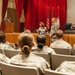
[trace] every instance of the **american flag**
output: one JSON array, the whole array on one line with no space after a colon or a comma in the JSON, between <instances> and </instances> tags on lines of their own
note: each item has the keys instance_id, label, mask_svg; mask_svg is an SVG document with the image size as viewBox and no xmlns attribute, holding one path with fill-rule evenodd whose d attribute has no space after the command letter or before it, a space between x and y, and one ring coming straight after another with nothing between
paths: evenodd
<instances>
[{"instance_id":1,"label":"american flag","mask_svg":"<svg viewBox=\"0 0 75 75\"><path fill-rule=\"evenodd\" d=\"M46 26L49 31L50 28L50 14L48 10L47 20L46 21Z\"/></svg>"}]
</instances>

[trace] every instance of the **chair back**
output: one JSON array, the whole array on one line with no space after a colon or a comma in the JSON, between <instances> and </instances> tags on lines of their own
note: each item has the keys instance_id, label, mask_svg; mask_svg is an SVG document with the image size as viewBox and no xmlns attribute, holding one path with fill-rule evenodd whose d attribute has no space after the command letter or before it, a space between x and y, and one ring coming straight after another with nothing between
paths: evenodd
<instances>
[{"instance_id":1,"label":"chair back","mask_svg":"<svg viewBox=\"0 0 75 75\"><path fill-rule=\"evenodd\" d=\"M34 54L44 58L50 65L50 55L47 53L34 53Z\"/></svg>"},{"instance_id":2,"label":"chair back","mask_svg":"<svg viewBox=\"0 0 75 75\"><path fill-rule=\"evenodd\" d=\"M71 55L71 51L73 51L71 49L59 48L53 48L56 53L59 54L70 55Z\"/></svg>"},{"instance_id":3,"label":"chair back","mask_svg":"<svg viewBox=\"0 0 75 75\"><path fill-rule=\"evenodd\" d=\"M4 50L6 56L10 58L19 53L21 51L17 50Z\"/></svg>"},{"instance_id":4,"label":"chair back","mask_svg":"<svg viewBox=\"0 0 75 75\"><path fill-rule=\"evenodd\" d=\"M10 64L9 64L2 62L1 63L1 67L2 75L39 75L38 69L35 67L30 67L18 66Z\"/></svg>"},{"instance_id":5,"label":"chair back","mask_svg":"<svg viewBox=\"0 0 75 75\"><path fill-rule=\"evenodd\" d=\"M70 54L75 55L75 50L73 49L72 48L72 53Z\"/></svg>"},{"instance_id":6,"label":"chair back","mask_svg":"<svg viewBox=\"0 0 75 75\"><path fill-rule=\"evenodd\" d=\"M70 55L66 55L56 54L52 54L51 56L52 66L53 71L54 70L58 67L59 67L62 62L67 61L75 61L75 56Z\"/></svg>"},{"instance_id":7,"label":"chair back","mask_svg":"<svg viewBox=\"0 0 75 75\"><path fill-rule=\"evenodd\" d=\"M68 74L57 72L52 70L46 69L45 71L45 75L66 75Z\"/></svg>"}]
</instances>

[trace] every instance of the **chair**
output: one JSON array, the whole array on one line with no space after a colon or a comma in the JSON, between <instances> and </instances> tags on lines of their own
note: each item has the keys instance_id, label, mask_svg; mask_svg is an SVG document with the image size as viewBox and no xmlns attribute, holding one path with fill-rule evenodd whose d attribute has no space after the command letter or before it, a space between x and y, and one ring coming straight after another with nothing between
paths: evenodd
<instances>
[{"instance_id":1,"label":"chair","mask_svg":"<svg viewBox=\"0 0 75 75\"><path fill-rule=\"evenodd\" d=\"M75 50L73 49L72 48L72 53L70 54L75 55Z\"/></svg>"},{"instance_id":2,"label":"chair","mask_svg":"<svg viewBox=\"0 0 75 75\"><path fill-rule=\"evenodd\" d=\"M71 55L71 51L73 51L71 49L59 48L53 48L56 53L59 54L70 55Z\"/></svg>"},{"instance_id":3,"label":"chair","mask_svg":"<svg viewBox=\"0 0 75 75\"><path fill-rule=\"evenodd\" d=\"M52 70L46 69L45 71L45 75L66 75L68 74L57 72Z\"/></svg>"},{"instance_id":4,"label":"chair","mask_svg":"<svg viewBox=\"0 0 75 75\"><path fill-rule=\"evenodd\" d=\"M62 62L67 61L75 61L75 56L70 55L66 55L56 54L52 54L51 57L52 65L52 69L55 70Z\"/></svg>"},{"instance_id":5,"label":"chair","mask_svg":"<svg viewBox=\"0 0 75 75\"><path fill-rule=\"evenodd\" d=\"M1 49L0 48L0 53L4 54L3 53L3 50Z\"/></svg>"},{"instance_id":6,"label":"chair","mask_svg":"<svg viewBox=\"0 0 75 75\"><path fill-rule=\"evenodd\" d=\"M4 50L6 56L10 58L15 55L19 53L21 51L17 50Z\"/></svg>"},{"instance_id":7,"label":"chair","mask_svg":"<svg viewBox=\"0 0 75 75\"><path fill-rule=\"evenodd\" d=\"M9 64L2 62L1 63L1 67L2 75L39 75L38 69L35 67L28 67L18 66L10 64Z\"/></svg>"},{"instance_id":8,"label":"chair","mask_svg":"<svg viewBox=\"0 0 75 75\"><path fill-rule=\"evenodd\" d=\"M44 58L50 65L50 55L46 53L37 53L33 52L34 54Z\"/></svg>"}]
</instances>

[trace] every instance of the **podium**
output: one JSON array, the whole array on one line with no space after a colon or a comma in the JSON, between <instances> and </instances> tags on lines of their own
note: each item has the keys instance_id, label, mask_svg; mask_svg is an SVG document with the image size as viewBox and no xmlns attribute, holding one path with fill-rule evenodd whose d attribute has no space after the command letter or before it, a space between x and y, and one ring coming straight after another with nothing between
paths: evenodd
<instances>
[{"instance_id":1,"label":"podium","mask_svg":"<svg viewBox=\"0 0 75 75\"><path fill-rule=\"evenodd\" d=\"M4 25L4 32L7 33L13 33L14 31L14 23L12 22L5 22Z\"/></svg>"}]
</instances>

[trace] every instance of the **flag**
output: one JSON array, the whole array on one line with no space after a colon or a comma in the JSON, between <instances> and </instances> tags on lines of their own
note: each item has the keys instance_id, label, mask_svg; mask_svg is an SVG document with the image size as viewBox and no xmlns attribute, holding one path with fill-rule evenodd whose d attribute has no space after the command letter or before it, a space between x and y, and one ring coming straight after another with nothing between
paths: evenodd
<instances>
[{"instance_id":1,"label":"flag","mask_svg":"<svg viewBox=\"0 0 75 75\"><path fill-rule=\"evenodd\" d=\"M50 13L48 9L48 13L46 22L46 26L49 31L50 28Z\"/></svg>"}]
</instances>

